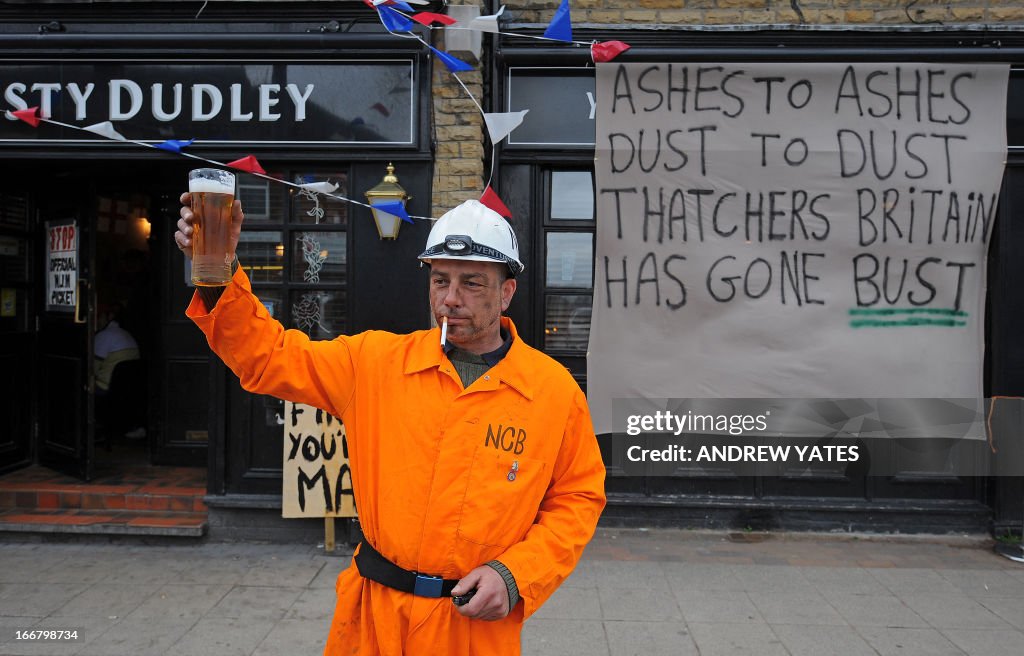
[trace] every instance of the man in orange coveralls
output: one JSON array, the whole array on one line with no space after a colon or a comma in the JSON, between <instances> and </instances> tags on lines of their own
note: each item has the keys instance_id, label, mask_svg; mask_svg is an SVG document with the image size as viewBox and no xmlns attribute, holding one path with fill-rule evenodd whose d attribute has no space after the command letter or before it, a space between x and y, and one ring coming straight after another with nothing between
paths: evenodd
<instances>
[{"instance_id":1,"label":"man in orange coveralls","mask_svg":"<svg viewBox=\"0 0 1024 656\"><path fill-rule=\"evenodd\" d=\"M429 300L437 325L448 327L444 345L440 328L399 335L375 330L315 343L300 331L283 329L252 293L249 280L240 267L226 288L200 288L186 311L246 390L312 405L342 418L347 427L354 491L364 537L350 566L337 577L337 603L324 654L396 655L443 654L496 655L519 654L522 625L570 574L592 534L605 503L604 470L584 395L565 368L521 341L511 320L502 316L516 289L515 276L523 270L514 233L505 219L476 201L467 201L436 221L420 259L430 265ZM185 193L175 241L184 253L191 252L192 216ZM233 245L237 243L244 217L237 200L233 212Z\"/></svg>"}]
</instances>

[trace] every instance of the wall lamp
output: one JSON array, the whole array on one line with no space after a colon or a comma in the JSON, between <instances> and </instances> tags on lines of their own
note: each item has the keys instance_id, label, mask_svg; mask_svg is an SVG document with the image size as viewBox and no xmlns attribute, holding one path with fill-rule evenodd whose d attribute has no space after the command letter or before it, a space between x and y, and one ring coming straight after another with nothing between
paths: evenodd
<instances>
[{"instance_id":1,"label":"wall lamp","mask_svg":"<svg viewBox=\"0 0 1024 656\"><path fill-rule=\"evenodd\" d=\"M377 209L377 206L386 203L400 202L404 205L409 198L405 189L398 184L398 177L394 174L395 168L390 162L386 168L387 172L380 183L364 193L369 203L381 239L396 239L402 222L401 217Z\"/></svg>"}]
</instances>

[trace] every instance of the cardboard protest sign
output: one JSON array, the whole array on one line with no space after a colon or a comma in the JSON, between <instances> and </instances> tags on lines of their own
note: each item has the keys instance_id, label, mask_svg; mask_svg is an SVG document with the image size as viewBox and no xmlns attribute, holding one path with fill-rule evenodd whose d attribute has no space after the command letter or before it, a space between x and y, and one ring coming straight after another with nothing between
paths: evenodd
<instances>
[{"instance_id":1,"label":"cardboard protest sign","mask_svg":"<svg viewBox=\"0 0 1024 656\"><path fill-rule=\"evenodd\" d=\"M598 433L612 432L612 398L818 398L981 397L986 261L1005 160L1006 65L905 63L611 64L597 65L596 209L597 219L593 317L588 358L588 393Z\"/></svg>"},{"instance_id":2,"label":"cardboard protest sign","mask_svg":"<svg viewBox=\"0 0 1024 656\"><path fill-rule=\"evenodd\" d=\"M319 409L286 401L285 410L282 518L307 517L356 517L345 429L341 420Z\"/></svg>"}]
</instances>

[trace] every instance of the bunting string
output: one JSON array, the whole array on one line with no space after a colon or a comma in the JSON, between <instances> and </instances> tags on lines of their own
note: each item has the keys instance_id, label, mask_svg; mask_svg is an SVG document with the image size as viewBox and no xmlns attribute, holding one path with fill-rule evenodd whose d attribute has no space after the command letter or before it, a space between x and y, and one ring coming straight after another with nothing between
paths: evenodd
<instances>
[{"instance_id":1,"label":"bunting string","mask_svg":"<svg viewBox=\"0 0 1024 656\"><path fill-rule=\"evenodd\" d=\"M416 21L429 30L457 30L486 32L506 36L572 44L581 47L590 47L604 43L623 44L625 48L613 54L613 58L630 47L622 41L601 42L573 40L571 36L571 20L569 10L569 0L562 0L551 23L543 35L530 34L504 31L499 28L497 20L506 9L503 5L495 15L475 17L468 25L458 25L455 20L445 16L450 22L445 22L439 27L426 20L426 17L440 16L429 12L421 12L409 14L392 7L387 7L392 13L400 15L408 20ZM598 54L592 53L595 63L607 61L599 48ZM486 19L496 19L492 22L493 28L483 26ZM405 36L388 29L396 36ZM423 16L425 20L418 20L417 16ZM409 30L413 25L408 24Z\"/></svg>"},{"instance_id":2,"label":"bunting string","mask_svg":"<svg viewBox=\"0 0 1024 656\"><path fill-rule=\"evenodd\" d=\"M183 147L193 144L197 140L191 139L187 141L171 140L156 144L124 137L114 131L110 121L90 126L77 126L39 115L37 107L14 112L6 111L7 115L13 116L31 124L47 123L68 129L88 132L126 143L175 153L188 158L218 167L235 169L269 181L286 185L300 191L307 191L340 201L371 209L372 205L334 193L339 186L329 182L297 183L268 175L254 156L250 155L231 162L223 162L184 151ZM398 215L406 222L412 223L412 219L434 221L433 217L427 217L409 214L403 210L399 213L395 207L384 211ZM34 121L27 118L29 112L34 113ZM382 207L378 203L377 210Z\"/></svg>"},{"instance_id":3,"label":"bunting string","mask_svg":"<svg viewBox=\"0 0 1024 656\"><path fill-rule=\"evenodd\" d=\"M394 37L417 40L440 60L481 114L491 146L491 165L480 201L503 216L511 218L511 213L492 187L498 144L523 122L528 110L512 112L485 112L482 105L459 76L459 72L475 70L473 66L431 45L413 30L417 24L428 30L466 30L565 43L580 46L589 46L593 63L610 61L631 47L622 41L586 42L573 40L569 0L562 0L543 35L521 34L500 30L499 20L506 9L503 5L494 15L474 17L467 25L458 25L458 21L447 15L430 12L419 12L411 5L427 5L426 0L363 0L364 4L375 11L384 29ZM230 162L222 162L188 152L184 150L196 143L195 139L171 139L158 143L130 139L118 132L111 120L87 126L68 124L42 115L38 107L5 112L36 128L43 122L71 130L78 130L111 140L169 152L214 166L242 171L262 179L292 187L304 195L315 194L343 202L396 215L412 224L413 219L433 221L435 218L408 214L402 202L377 203L373 205L335 193L339 186L328 181L301 184L268 175L254 156L249 155Z\"/></svg>"},{"instance_id":4,"label":"bunting string","mask_svg":"<svg viewBox=\"0 0 1024 656\"><path fill-rule=\"evenodd\" d=\"M478 110L483 118L492 147L490 164L484 193L480 199L482 203L504 216L512 217L507 208L492 188L498 144L523 122L527 109L519 112L486 113L481 104L458 75L460 71L473 70L472 66L445 52L433 47L419 35L412 32L415 22L430 30L467 30L494 33L499 35L523 37L590 47L591 57L594 63L610 61L631 47L622 41L595 42L573 41L569 0L561 0L550 23L542 36L505 32L501 30L498 22L505 9L502 5L496 14L476 17L467 26L458 26L456 20L450 17L430 12L417 12L403 0L363 0L367 5L376 9L384 29L396 37L416 39L436 55ZM439 28L433 23L441 23Z\"/></svg>"}]
</instances>

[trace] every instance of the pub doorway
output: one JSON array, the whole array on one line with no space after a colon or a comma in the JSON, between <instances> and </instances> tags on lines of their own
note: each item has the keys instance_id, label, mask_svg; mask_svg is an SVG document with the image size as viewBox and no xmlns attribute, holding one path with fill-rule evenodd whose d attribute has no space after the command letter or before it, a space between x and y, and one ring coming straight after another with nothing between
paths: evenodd
<instances>
[{"instance_id":1,"label":"pub doorway","mask_svg":"<svg viewBox=\"0 0 1024 656\"><path fill-rule=\"evenodd\" d=\"M57 164L32 160L15 162L0 186L0 202L6 208L0 221L0 287L5 303L0 328L3 398L1 409L11 416L11 431L0 431L0 533L55 533L199 537L206 533L208 404L195 404L210 384L209 355L201 334L183 315L190 293L185 281L183 259L172 243L186 167L163 162L72 159ZM113 320L124 334L104 345L103 334ZM119 363L106 373L97 355L114 356Z\"/></svg>"},{"instance_id":2,"label":"pub doorway","mask_svg":"<svg viewBox=\"0 0 1024 656\"><path fill-rule=\"evenodd\" d=\"M43 162L22 162L0 190L0 197L16 196L25 206L24 231L5 240L20 247L24 258L5 262L3 288L17 288L18 311L27 314L18 325L22 339L8 356L19 363L23 373L11 387L12 406L27 409L28 419L11 439L15 447L0 465L0 471L34 463L83 480L122 469L164 465L206 467L207 407L193 403L195 389L208 385L208 355L200 334L183 315L189 296L182 259L172 242L187 166L163 162L113 162L105 160L70 160L59 167ZM26 267L22 283L14 265Z\"/></svg>"},{"instance_id":3,"label":"pub doorway","mask_svg":"<svg viewBox=\"0 0 1024 656\"><path fill-rule=\"evenodd\" d=\"M155 380L151 389L151 370L156 364L158 340L159 293L154 284L151 243L154 199L144 186L135 191L115 188L107 190L98 189L94 198L95 216L93 223L95 256L92 280L93 355L94 451L97 464L127 463L135 466L150 461L148 438L151 432L149 407L151 394L159 390Z\"/></svg>"},{"instance_id":4,"label":"pub doorway","mask_svg":"<svg viewBox=\"0 0 1024 656\"><path fill-rule=\"evenodd\" d=\"M139 467L173 465L204 468L207 464L208 406L195 400L209 398L204 392L209 383L209 355L201 334L183 314L192 293L186 279L183 259L172 241L180 208L178 199L186 184L188 165L175 162L134 162L105 167L103 175L94 174L91 201L94 215L90 224L94 245L91 309L95 330L93 361L94 445L93 456L99 472L122 471ZM105 367L119 341L137 358L117 363L112 372Z\"/></svg>"}]
</instances>

